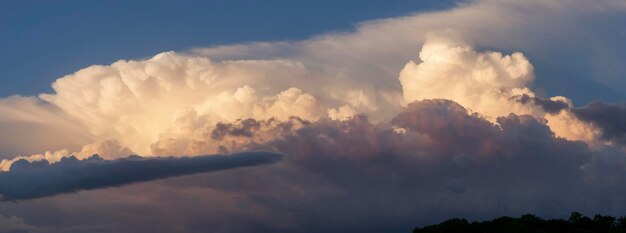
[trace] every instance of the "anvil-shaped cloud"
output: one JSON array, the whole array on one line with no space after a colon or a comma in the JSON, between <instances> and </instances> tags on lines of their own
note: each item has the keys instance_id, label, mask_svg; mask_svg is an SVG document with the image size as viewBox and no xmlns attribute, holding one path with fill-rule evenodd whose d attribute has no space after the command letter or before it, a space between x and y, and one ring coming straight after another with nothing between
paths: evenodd
<instances>
[{"instance_id":1,"label":"anvil-shaped cloud","mask_svg":"<svg viewBox=\"0 0 626 233\"><path fill-rule=\"evenodd\" d=\"M593 23L605 23L626 13L625 1L607 0L590 2L581 0L546 1L480 0L449 10L364 23L351 33L323 35L304 41L245 44L158 54L144 60L122 60L109 65L93 65L57 79L52 86L55 92L29 97L16 96L0 99L0 146L11 151L0 164L0 190L8 201L218 169L268 163L280 158L276 154L258 153L208 157L202 155L264 151L285 155L281 163L214 174L209 181L190 176L179 182L160 181L138 185L163 191L145 194L150 203L178 203L165 213L150 213L183 225L207 212L202 205L167 196L192 195L204 204L218 206L214 223L204 218L197 225L220 225L220 232L346 232L414 226L417 217L421 223L459 216L488 216L532 212L556 215L574 210L623 214L622 204L626 202L626 109L623 103L577 103L560 92L545 94L534 82L552 78L538 76L538 63L569 61L561 56L575 50L592 57L593 78L619 89L624 85L610 76L624 56L614 52L611 43L588 43L604 35ZM152 225L131 223L128 232L181 231L174 223ZM83 192L79 195L112 195L124 191L132 192L134 185L126 189ZM130 154L141 154L143 159L123 158ZM153 159L148 157L173 155L177 157ZM572 66L573 74L583 68ZM233 222L223 223L224 215ZM590 22L583 26L571 22ZM553 79L565 83L575 80ZM116 208L134 208L126 204ZM104 160L93 158L98 153Z\"/></svg>"}]
</instances>

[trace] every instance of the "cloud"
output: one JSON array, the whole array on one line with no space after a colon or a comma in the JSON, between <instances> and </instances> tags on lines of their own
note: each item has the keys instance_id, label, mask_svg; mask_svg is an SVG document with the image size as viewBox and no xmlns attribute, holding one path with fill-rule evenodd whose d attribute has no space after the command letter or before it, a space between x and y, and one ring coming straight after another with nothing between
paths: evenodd
<instances>
[{"instance_id":1,"label":"cloud","mask_svg":"<svg viewBox=\"0 0 626 233\"><path fill-rule=\"evenodd\" d=\"M456 31L448 30L429 34L420 52L420 62L411 61L401 70L399 78L403 88L404 100L408 102L426 99L439 98L452 100L486 117L494 123L500 116L506 116L511 113L532 116L547 119L547 123L556 135L571 140L578 140L593 142L597 139L597 130L594 126L579 120L570 111L559 111L571 107L571 100L561 96L546 98L540 97L529 88L534 78L533 67L525 56L517 51L509 56L498 52L486 51L477 51L460 38Z\"/></svg>"},{"instance_id":2,"label":"cloud","mask_svg":"<svg viewBox=\"0 0 626 233\"><path fill-rule=\"evenodd\" d=\"M526 94L521 95L515 96L511 97L511 98L524 104L533 104L542 108L546 113L553 114L557 114L561 111L570 108L568 101L562 100L558 98L549 99L545 98L537 97L532 97Z\"/></svg>"},{"instance_id":3,"label":"cloud","mask_svg":"<svg viewBox=\"0 0 626 233\"><path fill-rule=\"evenodd\" d=\"M626 11L626 6L618 1L606 0L591 4L578 0L555 2L533 1L523 3L504 1L478 1L462 4L445 11L424 13L362 23L353 32L322 35L303 41L289 42L257 43L197 49L186 52L166 52L144 60L122 60L109 65L94 65L60 78L53 85L54 92L34 97L13 97L2 101L0 128L18 134L2 135L3 158L66 149L74 151L86 144L104 140L116 140L129 149L143 155L151 155L151 145L174 124L178 114L192 109L200 117L213 123L251 117L256 119L285 118L295 115L307 120L329 117L341 120L358 113L366 113L373 121L389 119L406 103L421 98L450 98L471 109L491 103L497 104L493 109L479 108L487 115L506 115L505 105L510 104L516 114L532 114L522 104L493 98L527 94L532 97L543 97L528 93L535 71L527 58L536 58L541 67L569 67L579 76L558 73L539 80L549 80L557 95L572 94L575 100L580 92L561 92L562 83L573 83L590 76L610 85L603 93L609 93L610 87L624 86L617 76L623 55L611 46L619 43L601 43L615 38L615 33L608 36L597 28L616 31L622 28L614 19ZM437 80L438 74L432 74L432 80L421 82L409 70L418 66L444 72L458 78L475 71L474 76L484 76L485 81L475 77L462 80L459 93L448 90L439 94L416 89L428 89L421 84L432 84L432 90L443 90L450 79ZM580 140L589 138L593 134L585 131L588 127L579 127L578 132L569 132L565 129L555 129L560 136ZM416 49L425 44L422 51L425 55L434 48L444 49L430 59L423 57L407 66L407 61L414 60ZM433 61L434 57L453 59L453 55L460 59L446 67ZM486 48L505 51L524 51L520 53L479 52ZM397 81L398 73L406 65L402 83ZM560 56L574 51L582 56ZM494 88L502 88L506 91L500 96ZM472 94L472 91L485 91L484 95ZM463 69L452 72L453 64ZM551 31L551 38L545 38L546 31ZM575 60L582 57L594 62ZM564 116L568 122L577 118ZM486 102L475 98L491 98ZM26 142L37 142L35 147ZM571 25L583 21L589 23ZM486 79L493 79L493 85Z\"/></svg>"},{"instance_id":4,"label":"cloud","mask_svg":"<svg viewBox=\"0 0 626 233\"><path fill-rule=\"evenodd\" d=\"M46 160L31 162L20 160L12 164L11 171L0 173L0 193L3 201L11 201L29 199L49 196L57 194L109 187L176 176L215 171L273 163L281 159L282 155L262 152L248 152L230 155L218 155L176 158L172 157L158 158L147 158L136 156L115 160L104 160L96 155L80 161L74 157L63 158L59 163L49 164Z\"/></svg>"},{"instance_id":5,"label":"cloud","mask_svg":"<svg viewBox=\"0 0 626 233\"><path fill-rule=\"evenodd\" d=\"M108 225L86 226L76 226L64 228L50 227L42 227L30 225L20 218L15 216L5 217L0 214L0 233L16 233L21 232L44 233L66 233L93 232L108 232L115 231L117 226L113 224Z\"/></svg>"},{"instance_id":6,"label":"cloud","mask_svg":"<svg viewBox=\"0 0 626 233\"><path fill-rule=\"evenodd\" d=\"M81 123L74 120L56 106L35 97L27 97L11 96L13 97L0 98L0 132L0 149L1 147L0 158L2 159L21 154L26 155L34 154L49 150L72 149L79 148L83 145L90 143L97 139L85 131Z\"/></svg>"},{"instance_id":7,"label":"cloud","mask_svg":"<svg viewBox=\"0 0 626 233\"><path fill-rule=\"evenodd\" d=\"M534 79L532 66L526 57L520 53L514 53L508 56L497 52L477 52L470 46L463 42L449 31L428 34L420 53L420 63L410 62L399 72L405 101L410 102L417 100L433 98L443 98L453 100L478 112L495 117L512 113L525 113L530 111L522 108L525 106L517 106L509 100L513 95L534 94L526 87Z\"/></svg>"},{"instance_id":8,"label":"cloud","mask_svg":"<svg viewBox=\"0 0 626 233\"><path fill-rule=\"evenodd\" d=\"M74 118L85 125L88 132L102 139L115 139L133 151L146 155L151 154L149 145L156 140L163 131L177 120L180 115L192 111L210 122L230 121L245 117L253 117L261 119L294 115L309 119L318 119L325 111L313 96L288 84L303 78L307 75L306 67L296 62L277 60L212 62L209 58L184 56L171 52L166 52L144 61L120 61L108 66L92 66L57 80L53 85L56 93L41 95L41 98L57 106Z\"/></svg>"},{"instance_id":9,"label":"cloud","mask_svg":"<svg viewBox=\"0 0 626 233\"><path fill-rule=\"evenodd\" d=\"M0 171L9 171L12 164L20 160L23 160L31 162L44 160L50 163L56 163L66 157L73 156L77 159L81 160L86 159L95 154L97 154L104 159L114 159L124 157L135 153L120 144L114 140L106 140L102 141L98 141L90 144L84 145L80 151L72 153L65 149L54 151L47 151L41 154L36 154L28 156L17 156L7 161L7 159L0 161Z\"/></svg>"},{"instance_id":10,"label":"cloud","mask_svg":"<svg viewBox=\"0 0 626 233\"><path fill-rule=\"evenodd\" d=\"M568 1L556 3L533 1L521 4L513 1L477 1L457 6L449 10L367 22L360 25L353 32L323 35L297 42L256 43L200 49L182 53L166 52L145 60L122 60L110 65L95 65L58 79L53 85L54 93L31 97L14 97L4 100L0 112L4 119L0 124L0 128L17 133L10 136L4 134L0 144L5 150L3 158L66 149L76 152L82 145L107 140L116 140L131 151L144 155L152 155L151 147L175 122L179 115L191 110L204 121L213 123L228 122L243 118L267 119L273 117L285 119L293 114L309 121L325 117L345 119L355 114L364 113L374 120L390 119L405 104L413 100L425 98L450 98L475 111L478 106L481 114L502 116L512 109L514 113L537 115L522 104L498 99L513 95L531 95L529 85L534 76L533 67L522 53L507 55L496 52L480 52L472 47L523 51L543 61L570 61L556 55L560 51L573 51L558 40L578 45L576 51L607 50L607 53L590 53L593 61L602 60L604 65L613 64L620 59L598 59L616 49L605 49L604 43L590 47L587 39L579 41L572 34L584 34L597 41L602 33L592 33L597 27L590 25L568 27L569 23L591 18L590 23L614 22L613 17L626 9L625 5L614 1L601 1L591 5L583 1ZM485 81L478 78L461 79L459 91L431 92L413 89L425 89L419 79L409 78L411 67L418 66L444 72L459 78L474 72L474 76L484 76ZM593 140L592 127L576 122L580 127L573 131L558 126L577 119L566 114L549 121L559 136L577 140ZM455 63L439 64L428 59L407 64L414 56L415 49L422 45L424 55L435 48L452 50L436 50L440 59L457 59L456 67L466 67L450 74ZM439 74L433 74L429 90L441 89L449 79L436 80ZM543 38L545 29L554 33L552 40ZM405 66L401 82L397 82L397 74ZM480 108L491 103L498 104L492 108ZM557 51L546 55L547 48ZM36 147L24 142L38 142ZM594 72L604 70L586 67ZM497 94L499 87L506 91ZM475 94L484 90L484 95Z\"/></svg>"},{"instance_id":11,"label":"cloud","mask_svg":"<svg viewBox=\"0 0 626 233\"><path fill-rule=\"evenodd\" d=\"M58 205L79 208L81 202L72 204L72 200L102 199L104 203L89 208L105 208L102 218L122 222L126 232L147 232L158 229L164 232L203 229L210 226L220 232L332 232L409 230L416 226L452 217L464 217L475 219L532 212L542 216L567 215L573 210L589 213L618 213L622 211L617 203L624 203L626 178L625 155L611 147L595 149L583 142L570 141L555 136L543 120L527 115L510 115L498 118L494 123L452 101L439 99L412 102L389 122L372 122L361 114L344 121L326 119L305 123L296 119L281 121L248 119L219 127L209 126L206 141L219 142L232 146L230 150L248 150L261 148L286 154L281 163L213 174L209 177L200 175L80 194L71 198L55 198ZM283 127L281 135L258 141L278 126ZM164 203L169 211L155 211L151 203ZM168 219L167 223L142 224L155 218ZM142 216L150 212L150 218L134 217L130 219L121 212ZM138 194L148 207L134 204ZM238 143L230 144L236 137Z\"/></svg>"},{"instance_id":12,"label":"cloud","mask_svg":"<svg viewBox=\"0 0 626 233\"><path fill-rule=\"evenodd\" d=\"M257 149L251 146L260 145L276 139L290 134L306 125L312 123L297 117L292 117L282 121L275 118L271 118L266 120L258 120L251 118L241 119L231 123L203 124L193 128L184 129L176 128L176 133L166 134L158 141L151 145L153 153L157 155L178 154L197 155L209 153L227 153ZM180 127L183 128L187 124L183 123ZM194 121L197 119L190 119L189 120Z\"/></svg>"},{"instance_id":13,"label":"cloud","mask_svg":"<svg viewBox=\"0 0 626 233\"><path fill-rule=\"evenodd\" d=\"M461 40L455 31L448 30L429 34L420 53L421 63L409 62L400 73L399 78L404 99L388 98L388 107L381 107L376 100L385 96L384 91L374 95L364 90L354 89L340 92L330 91L323 86L313 89L300 81L297 75L310 75L316 72L300 63L280 60L264 61L232 61L214 62L206 58L185 56L173 53L164 53L144 61L121 61L108 66L93 66L58 80L53 84L57 94L42 94L41 98L56 106L72 119L82 122L83 127L102 142L115 141L117 151L111 154L110 158L133 152L145 155L195 155L221 152L229 148L206 140L205 132L197 130L224 123L228 124L244 118L286 120L294 116L306 121L315 121L322 118L347 119L358 113L364 113L376 121L393 117L394 109L414 100L440 98L453 100L487 117L493 122L499 117L510 113L531 115L548 118L548 124L557 135L573 140L595 141L594 127L578 120L566 111L555 115L555 108L572 105L563 97L551 97L551 102L539 97L528 87L534 78L532 64L520 53L506 55L496 52L478 52ZM65 149L47 154L31 156L29 160L45 158L51 162L58 161L57 154L69 154ZM91 155L86 147L79 154L85 157ZM580 125L579 130L571 130L571 125ZM277 73L281 76L270 79L272 73ZM93 148L107 146L91 144ZM280 132L274 132L273 137L280 136ZM306 92L307 87L315 96ZM3 167L8 167L9 161Z\"/></svg>"},{"instance_id":14,"label":"cloud","mask_svg":"<svg viewBox=\"0 0 626 233\"><path fill-rule=\"evenodd\" d=\"M601 138L617 144L626 145L626 104L622 103L616 104L610 104L599 102L593 102L582 107L574 108L571 110L576 117L583 121L589 122L601 129L602 131Z\"/></svg>"},{"instance_id":15,"label":"cloud","mask_svg":"<svg viewBox=\"0 0 626 233\"><path fill-rule=\"evenodd\" d=\"M331 76L338 86L346 80L367 80L366 84L354 82L357 86L370 84L381 90L398 90L399 84L391 81L407 61L413 59L416 49L422 45L428 33L450 29L455 31L466 42L474 48L501 51L523 51L525 55L540 65L537 70L543 77L537 81L553 95L573 96L574 100L583 102L602 97L611 97L613 101L626 97L621 91L626 83L619 81L621 72L617 72L625 56L615 50L616 42L624 39L620 22L626 10L626 4L617 0L605 0L592 3L581 0L542 1L534 0L522 2L510 0L479 0L459 4L449 10L416 14L361 23L353 32L321 35L304 41L294 42L256 43L208 48L199 48L194 52L218 60L284 58L294 57L305 64L321 67L332 72L340 71L342 75ZM563 82L586 89L583 94ZM598 85L598 80L606 85Z\"/></svg>"},{"instance_id":16,"label":"cloud","mask_svg":"<svg viewBox=\"0 0 626 233\"><path fill-rule=\"evenodd\" d=\"M510 115L498 118L495 124L449 100L425 100L410 104L390 122L377 124L360 115L345 121L319 121L306 125L291 133L259 146L276 150L289 155L282 166L267 167L216 177L206 184L207 188L241 196L240 204L259 212L266 212L283 221L291 222L295 226L284 226L278 221L260 223L271 231L321 232L372 231L379 229L409 230L417 224L457 216L476 218L529 212L551 215L566 214L573 209L585 211L619 211L618 207L608 207L604 204L624 201L622 188L615 189L626 181L625 164L612 161L624 161L624 154L607 149L598 151L581 142L575 142L556 137L543 120L527 115ZM239 224L260 224L253 215L253 219ZM258 177L252 182L244 177Z\"/></svg>"},{"instance_id":17,"label":"cloud","mask_svg":"<svg viewBox=\"0 0 626 233\"><path fill-rule=\"evenodd\" d=\"M531 212L554 217L574 211L622 215L626 183L622 104L594 103L578 108L573 101L584 95L599 96L589 84L612 86L601 88L603 93L625 85L618 77L624 55L619 53L622 25L613 20L626 12L625 3L609 0L590 3L582 0L542 1L484 0L461 4L450 10L365 22L351 32L322 35L304 41L256 43L197 49L185 52L165 52L143 60L122 60L109 65L93 65L58 79L53 85L54 92L33 97L11 97L0 100L0 146L4 150L0 188L6 200L26 199L86 189L94 191L1 205L0 210L25 215L24 219L38 219L37 211L44 209L56 220L77 219L88 222L121 222L125 232L159 232L204 231L209 227L216 232L381 232L409 230L416 225L453 217L479 218ZM279 158L274 153L285 154L280 163L212 174L209 180L202 174L108 189L98 188L256 163L247 157L261 156L268 163ZM248 151L268 151L272 153L207 157L202 155L220 153L240 153ZM546 67L565 67L567 73L557 70L546 77ZM146 158L120 158L136 153ZM104 160L90 157L94 152L103 156ZM167 155L178 157L148 158Z\"/></svg>"}]
</instances>

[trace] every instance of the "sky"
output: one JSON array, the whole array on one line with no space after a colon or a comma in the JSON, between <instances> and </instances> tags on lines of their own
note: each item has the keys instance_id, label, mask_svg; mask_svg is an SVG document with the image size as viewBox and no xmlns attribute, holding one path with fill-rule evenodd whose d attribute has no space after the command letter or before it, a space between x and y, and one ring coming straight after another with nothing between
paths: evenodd
<instances>
[{"instance_id":1,"label":"sky","mask_svg":"<svg viewBox=\"0 0 626 233\"><path fill-rule=\"evenodd\" d=\"M383 2L370 0L364 1L298 1L274 0L262 2L249 0L217 1L133 1L114 1L89 2L73 1L5 1L0 4L0 51L4 51L0 57L0 76L4 82L0 89L0 96L21 95L35 95L39 93L52 91L49 84L57 78L93 64L108 64L121 59L145 58L164 51L181 51L193 48L257 41L300 40L323 33L352 30L357 23L367 20L408 14L418 11L449 8L454 5L454 1L419 1L395 0ZM30 69L29 64L38 64L38 69Z\"/></svg>"},{"instance_id":2,"label":"sky","mask_svg":"<svg viewBox=\"0 0 626 233\"><path fill-rule=\"evenodd\" d=\"M620 0L585 1L581 0L524 1L504 0L444 1L239 1L129 1L54 1L4 2L0 8L0 158L0 232L409 232L416 227L456 218L479 220L530 213L546 218L566 218L570 213L626 215L626 47L626 3Z\"/></svg>"}]
</instances>

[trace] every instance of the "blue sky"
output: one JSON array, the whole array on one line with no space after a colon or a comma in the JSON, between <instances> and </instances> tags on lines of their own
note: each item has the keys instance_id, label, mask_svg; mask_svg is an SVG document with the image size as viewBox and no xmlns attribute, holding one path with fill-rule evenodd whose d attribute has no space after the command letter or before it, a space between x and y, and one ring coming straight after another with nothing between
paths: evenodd
<instances>
[{"instance_id":1,"label":"blue sky","mask_svg":"<svg viewBox=\"0 0 626 233\"><path fill-rule=\"evenodd\" d=\"M350 31L358 24L366 20L394 17L420 12L450 9L466 1L452 0L435 1L431 0L412 1L404 0L379 1L373 0L323 1L296 1L282 0L260 1L247 0L217 1L186 1L182 4L177 1L7 1L0 3L0 91L0 97L14 95L33 95L52 92L50 84L58 78L94 64L106 65L118 60L147 58L164 51L183 51L192 48L260 41L300 40L326 33ZM605 24L625 20L625 15L592 16L582 21L574 21L579 27L591 29L580 34L573 33L573 43L544 42L557 39L547 32L525 46L509 45L502 47L484 47L507 52L520 50L528 56L535 67L538 78L533 86L547 95L563 95L572 98L578 106L595 100L618 102L626 98L625 83L619 74L622 70L617 62L606 65L604 60L626 59L614 51L622 47L620 42L626 32L616 24ZM606 51L589 51L576 46L582 43L595 49L603 47ZM564 28L563 32L579 30L575 28ZM585 91L572 90L585 86ZM602 39L592 38L595 34Z\"/></svg>"},{"instance_id":2,"label":"blue sky","mask_svg":"<svg viewBox=\"0 0 626 233\"><path fill-rule=\"evenodd\" d=\"M257 1L252 0L186 1L182 4L177 1L115 1L3 1L0 5L0 78L0 96L18 95L34 95L44 92L51 92L50 84L60 77L92 64L108 64L117 60L149 57L160 52L172 50L179 51L193 48L253 41L297 40L332 31L350 30L358 23L365 20L397 16L419 11L448 8L454 6L454 1L426 0L422 1L396 0L301 1L283 0Z\"/></svg>"}]
</instances>

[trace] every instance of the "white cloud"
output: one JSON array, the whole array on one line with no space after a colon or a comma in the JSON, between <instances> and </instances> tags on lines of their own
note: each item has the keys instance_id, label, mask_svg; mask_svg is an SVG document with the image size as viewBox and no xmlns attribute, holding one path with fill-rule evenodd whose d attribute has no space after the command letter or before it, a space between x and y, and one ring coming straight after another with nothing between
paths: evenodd
<instances>
[{"instance_id":1,"label":"white cloud","mask_svg":"<svg viewBox=\"0 0 626 233\"><path fill-rule=\"evenodd\" d=\"M130 232L148 228L176 232L190 223L189 218L206 224L206 205L218 210L213 226L222 224L223 229L244 232L261 229L294 230L311 229L352 231L355 225L382 228L401 224L412 227L416 220L433 221L453 215L474 217L524 213L530 211L556 216L562 211L578 210L623 213L624 193L624 148L617 147L626 134L608 111L623 111L623 105L598 104L593 108L576 110L572 100L557 93L546 94L532 83L546 78L567 86L570 77L545 77L536 75L536 61L562 67L583 77L592 78L620 89L626 85L610 72L622 74L619 39L623 37L623 25L614 25L612 16L626 13L626 3L618 0L595 1L573 0L551 1L483 0L457 6L453 9L362 23L352 32L321 35L304 41L263 43L206 48L185 52L166 52L144 60L119 61L110 65L88 67L56 80L53 93L32 97L12 97L0 99L0 146L12 152L6 156L34 154L0 162L0 169L7 170L15 159L58 161L72 153L83 159L96 152L110 160L133 152L143 155L196 155L254 150L277 151L288 155L285 162L272 166L218 173L210 179L193 177L137 187L132 194L118 194L134 187L83 194L86 200L60 199L58 206L48 206L46 201L26 204L51 209L102 207L116 210L97 215L113 215L130 226ZM169 220L166 225L133 223L147 208L153 214ZM617 32L608 37L597 25ZM129 215L119 210L142 209ZM18 204L0 209L24 209ZM22 224L19 219L9 218L10 224ZM462 105L444 100L423 100L435 98L454 100ZM221 222L227 215L235 224ZM576 112L591 119L582 122Z\"/></svg>"},{"instance_id":2,"label":"white cloud","mask_svg":"<svg viewBox=\"0 0 626 233\"><path fill-rule=\"evenodd\" d=\"M591 23L609 22L612 16L626 11L626 4L610 0L591 3L580 0L516 2L518 1L475 1L444 11L423 13L402 17L364 22L352 32L321 35L307 40L294 42L254 43L193 50L185 53L165 52L145 60L119 61L107 66L93 65L58 79L53 85L54 93L31 97L11 97L0 101L0 128L10 128L18 138L10 141L14 134L0 133L0 137L9 140L0 145L9 148L10 154L3 157L59 150L78 151L81 145L115 139L123 147L143 155L153 154L152 144L163 141L187 114L195 113L196 123L202 125L236 121L241 118L267 119L273 117L284 120L293 115L309 120L322 118L345 119L356 113L366 113L374 121L388 119L410 100L447 97L493 119L511 112L546 118L557 135L571 139L593 141L597 136L593 128L579 122L567 112L554 116L543 113L539 108L511 101L511 97L523 94L537 96L530 86L533 79L533 68L528 58L520 53L480 52L484 48L524 51L542 60L556 60L559 51L570 51L570 46L584 52L596 49L588 41L602 41L593 31L597 28L591 24L579 25L571 23L592 17ZM411 63L428 33L432 33L418 60ZM566 129L572 125L581 125L574 130ZM607 51L606 46L598 46L598 50ZM605 60L606 64L614 64L615 60ZM454 31L455 35L445 35L447 31ZM26 142L37 142L36 148ZM546 40L546 32L554 37ZM581 40L574 35L586 35Z\"/></svg>"}]
</instances>

